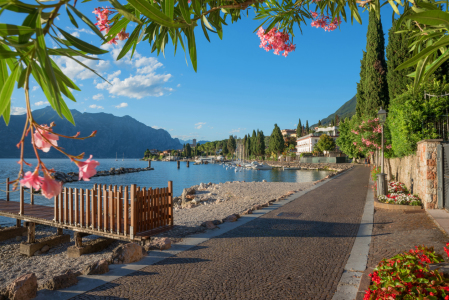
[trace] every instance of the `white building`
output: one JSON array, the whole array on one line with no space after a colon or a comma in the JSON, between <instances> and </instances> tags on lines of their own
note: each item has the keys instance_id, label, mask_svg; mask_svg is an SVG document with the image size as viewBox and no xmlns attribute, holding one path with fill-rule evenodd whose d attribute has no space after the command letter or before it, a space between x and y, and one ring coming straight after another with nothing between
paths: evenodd
<instances>
[{"instance_id":1,"label":"white building","mask_svg":"<svg viewBox=\"0 0 449 300\"><path fill-rule=\"evenodd\" d=\"M321 128L315 127L316 131L315 132L308 135L297 138L296 142L297 142L296 148L297 150L297 155L300 155L302 153L308 153L313 152L315 146L319 139L322 134L326 134L333 138L335 142L336 139L339 135L338 126L331 126L333 127Z\"/></svg>"}]
</instances>

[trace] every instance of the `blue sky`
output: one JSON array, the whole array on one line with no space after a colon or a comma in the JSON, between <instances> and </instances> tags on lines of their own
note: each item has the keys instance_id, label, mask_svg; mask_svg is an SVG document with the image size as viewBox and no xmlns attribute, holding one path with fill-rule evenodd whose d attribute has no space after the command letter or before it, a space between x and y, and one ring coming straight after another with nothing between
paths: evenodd
<instances>
[{"instance_id":1,"label":"blue sky","mask_svg":"<svg viewBox=\"0 0 449 300\"><path fill-rule=\"evenodd\" d=\"M342 23L340 29L327 33L322 28L303 27L303 34L296 28L294 41L297 49L287 57L278 56L259 48L259 39L253 31L260 24L250 18L255 14L250 11L250 17L225 27L223 40L211 35L211 44L204 38L201 28L196 28L198 59L198 73L194 72L189 60L187 66L185 56L181 48L173 57L173 48L168 47L164 56L155 56L146 40L137 46L137 53L131 61L128 56L117 62L115 58L120 51L122 44L107 49L111 52L101 56L102 62L88 61L89 65L112 81L112 85L106 84L94 74L64 59L56 60L63 70L83 91L74 93L78 102L67 101L70 108L93 113L101 111L119 116L129 115L149 126L166 129L174 137L182 139L215 140L228 138L231 133L240 137L257 129L263 130L266 135L270 135L275 123L283 128L295 128L299 118L312 124L326 117L355 95L363 50L366 46L366 34L368 22L368 11L362 14L363 24ZM64 11L56 22L56 25L92 44L99 46L101 41L80 21L78 30L69 22ZM32 83L32 109L38 109L47 106L45 97L36 84ZM22 114L25 106L23 89L13 93L13 113ZM386 40L392 20L392 10L387 4L382 11L382 22ZM78 0L77 8L94 21L96 17L91 13L98 2L82 3ZM16 24L10 15L4 14L1 22Z\"/></svg>"}]
</instances>

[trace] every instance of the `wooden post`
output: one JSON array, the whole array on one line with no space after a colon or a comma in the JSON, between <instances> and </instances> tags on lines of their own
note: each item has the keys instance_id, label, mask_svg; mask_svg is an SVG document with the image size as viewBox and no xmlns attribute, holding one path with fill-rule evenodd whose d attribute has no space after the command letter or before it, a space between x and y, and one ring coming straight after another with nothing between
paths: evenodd
<instances>
[{"instance_id":1,"label":"wooden post","mask_svg":"<svg viewBox=\"0 0 449 300\"><path fill-rule=\"evenodd\" d=\"M63 229L61 228L57 228L57 235L62 235L63 233Z\"/></svg>"},{"instance_id":2,"label":"wooden post","mask_svg":"<svg viewBox=\"0 0 449 300\"><path fill-rule=\"evenodd\" d=\"M117 194L116 195L116 199L117 207L116 216L117 220L116 222L117 230L117 234L120 234L121 226L122 215L122 211L123 207L122 206L122 202L121 198L123 193L123 188L124 187L120 186Z\"/></svg>"},{"instance_id":3,"label":"wooden post","mask_svg":"<svg viewBox=\"0 0 449 300\"><path fill-rule=\"evenodd\" d=\"M10 197L9 196L9 178L7 178L6 183L6 201L9 201Z\"/></svg>"},{"instance_id":4,"label":"wooden post","mask_svg":"<svg viewBox=\"0 0 449 300\"><path fill-rule=\"evenodd\" d=\"M185 166L189 167L189 161L187 161L187 165Z\"/></svg>"},{"instance_id":5,"label":"wooden post","mask_svg":"<svg viewBox=\"0 0 449 300\"><path fill-rule=\"evenodd\" d=\"M69 211L68 215L69 219L69 223L71 226L74 222L73 221L73 201L72 188L68 188L68 191Z\"/></svg>"},{"instance_id":6,"label":"wooden post","mask_svg":"<svg viewBox=\"0 0 449 300\"><path fill-rule=\"evenodd\" d=\"M128 232L129 218L129 213L128 190L128 186L125 186L124 197L124 235L126 236L129 231Z\"/></svg>"},{"instance_id":7,"label":"wooden post","mask_svg":"<svg viewBox=\"0 0 449 300\"><path fill-rule=\"evenodd\" d=\"M113 233L114 231L114 210L113 212L114 204L113 197L114 193L112 189L110 187L109 191L109 195L108 193L109 199L109 232Z\"/></svg>"},{"instance_id":8,"label":"wooden post","mask_svg":"<svg viewBox=\"0 0 449 300\"><path fill-rule=\"evenodd\" d=\"M20 186L20 208L19 215L23 215L24 213L24 190L23 186Z\"/></svg>"},{"instance_id":9,"label":"wooden post","mask_svg":"<svg viewBox=\"0 0 449 300\"><path fill-rule=\"evenodd\" d=\"M82 248L83 247L82 242L82 237L80 232L75 232L74 235L75 243L75 247L80 248Z\"/></svg>"},{"instance_id":10,"label":"wooden post","mask_svg":"<svg viewBox=\"0 0 449 300\"><path fill-rule=\"evenodd\" d=\"M74 207L75 212L74 219L74 225L77 226L79 225L79 208L80 210L79 203L79 199L78 190L76 187L74 190L74 197L75 197L74 201L75 209Z\"/></svg>"},{"instance_id":11,"label":"wooden post","mask_svg":"<svg viewBox=\"0 0 449 300\"><path fill-rule=\"evenodd\" d=\"M97 195L97 222L98 230L101 230L101 224L102 218L101 220L102 214L102 201L101 186L98 186L97 191L96 189Z\"/></svg>"},{"instance_id":12,"label":"wooden post","mask_svg":"<svg viewBox=\"0 0 449 300\"><path fill-rule=\"evenodd\" d=\"M179 170L180 166L180 161L178 159L177 163L177 167Z\"/></svg>"},{"instance_id":13,"label":"wooden post","mask_svg":"<svg viewBox=\"0 0 449 300\"><path fill-rule=\"evenodd\" d=\"M92 214L91 218L92 230L95 230L96 227L95 226L96 217L97 209L97 205L96 200L97 202L96 195L96 190L95 185L91 192L91 196Z\"/></svg>"},{"instance_id":14,"label":"wooden post","mask_svg":"<svg viewBox=\"0 0 449 300\"><path fill-rule=\"evenodd\" d=\"M170 221L170 225L173 226L174 222L173 207L174 203L173 202L173 181L168 181L168 185L169 201L169 209Z\"/></svg>"},{"instance_id":15,"label":"wooden post","mask_svg":"<svg viewBox=\"0 0 449 300\"><path fill-rule=\"evenodd\" d=\"M57 222L59 221L58 212L58 196L60 195L55 195L54 198L54 221Z\"/></svg>"},{"instance_id":16,"label":"wooden post","mask_svg":"<svg viewBox=\"0 0 449 300\"><path fill-rule=\"evenodd\" d=\"M136 184L132 184L134 185L131 185L131 193L130 197L131 205L131 219L130 236L131 240L133 240L136 233L137 224L136 213Z\"/></svg>"},{"instance_id":17,"label":"wooden post","mask_svg":"<svg viewBox=\"0 0 449 300\"><path fill-rule=\"evenodd\" d=\"M64 224L67 224L68 222L68 195L67 188L64 188Z\"/></svg>"},{"instance_id":18,"label":"wooden post","mask_svg":"<svg viewBox=\"0 0 449 300\"><path fill-rule=\"evenodd\" d=\"M107 230L108 212L108 203L107 194L106 185L103 185L103 221L103 229L105 233Z\"/></svg>"},{"instance_id":19,"label":"wooden post","mask_svg":"<svg viewBox=\"0 0 449 300\"><path fill-rule=\"evenodd\" d=\"M34 190L31 186L30 193L30 204L33 205L34 205Z\"/></svg>"},{"instance_id":20,"label":"wooden post","mask_svg":"<svg viewBox=\"0 0 449 300\"><path fill-rule=\"evenodd\" d=\"M82 227L84 226L85 214L84 195L83 189L79 189L80 197L80 227Z\"/></svg>"},{"instance_id":21,"label":"wooden post","mask_svg":"<svg viewBox=\"0 0 449 300\"><path fill-rule=\"evenodd\" d=\"M35 243L35 223L31 222L29 222L27 228L27 243Z\"/></svg>"},{"instance_id":22,"label":"wooden post","mask_svg":"<svg viewBox=\"0 0 449 300\"><path fill-rule=\"evenodd\" d=\"M151 160L148 160L148 168L151 168Z\"/></svg>"}]
</instances>

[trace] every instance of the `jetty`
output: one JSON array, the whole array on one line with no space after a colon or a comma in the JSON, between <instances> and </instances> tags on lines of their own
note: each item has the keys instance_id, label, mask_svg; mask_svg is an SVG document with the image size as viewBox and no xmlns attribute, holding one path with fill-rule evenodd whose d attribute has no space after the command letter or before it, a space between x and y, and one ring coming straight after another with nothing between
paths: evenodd
<instances>
[{"instance_id":1,"label":"jetty","mask_svg":"<svg viewBox=\"0 0 449 300\"><path fill-rule=\"evenodd\" d=\"M119 175L138 172L154 170L150 165L149 166L144 168L123 168L125 167L117 168L111 168L108 172L108 170L99 171L94 175L92 177ZM64 183L78 181L79 179L79 173L75 172L70 172L66 173L62 172L55 172L54 175L55 179Z\"/></svg>"}]
</instances>

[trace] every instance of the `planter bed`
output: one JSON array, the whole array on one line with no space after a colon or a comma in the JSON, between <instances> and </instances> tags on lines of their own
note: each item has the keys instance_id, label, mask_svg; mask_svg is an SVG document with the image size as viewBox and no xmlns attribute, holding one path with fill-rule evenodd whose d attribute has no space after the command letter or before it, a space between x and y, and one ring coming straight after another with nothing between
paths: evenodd
<instances>
[{"instance_id":1,"label":"planter bed","mask_svg":"<svg viewBox=\"0 0 449 300\"><path fill-rule=\"evenodd\" d=\"M374 207L377 208L393 210L419 210L423 209L422 206L403 205L401 204L393 204L380 202L377 198L375 198L374 203Z\"/></svg>"}]
</instances>

